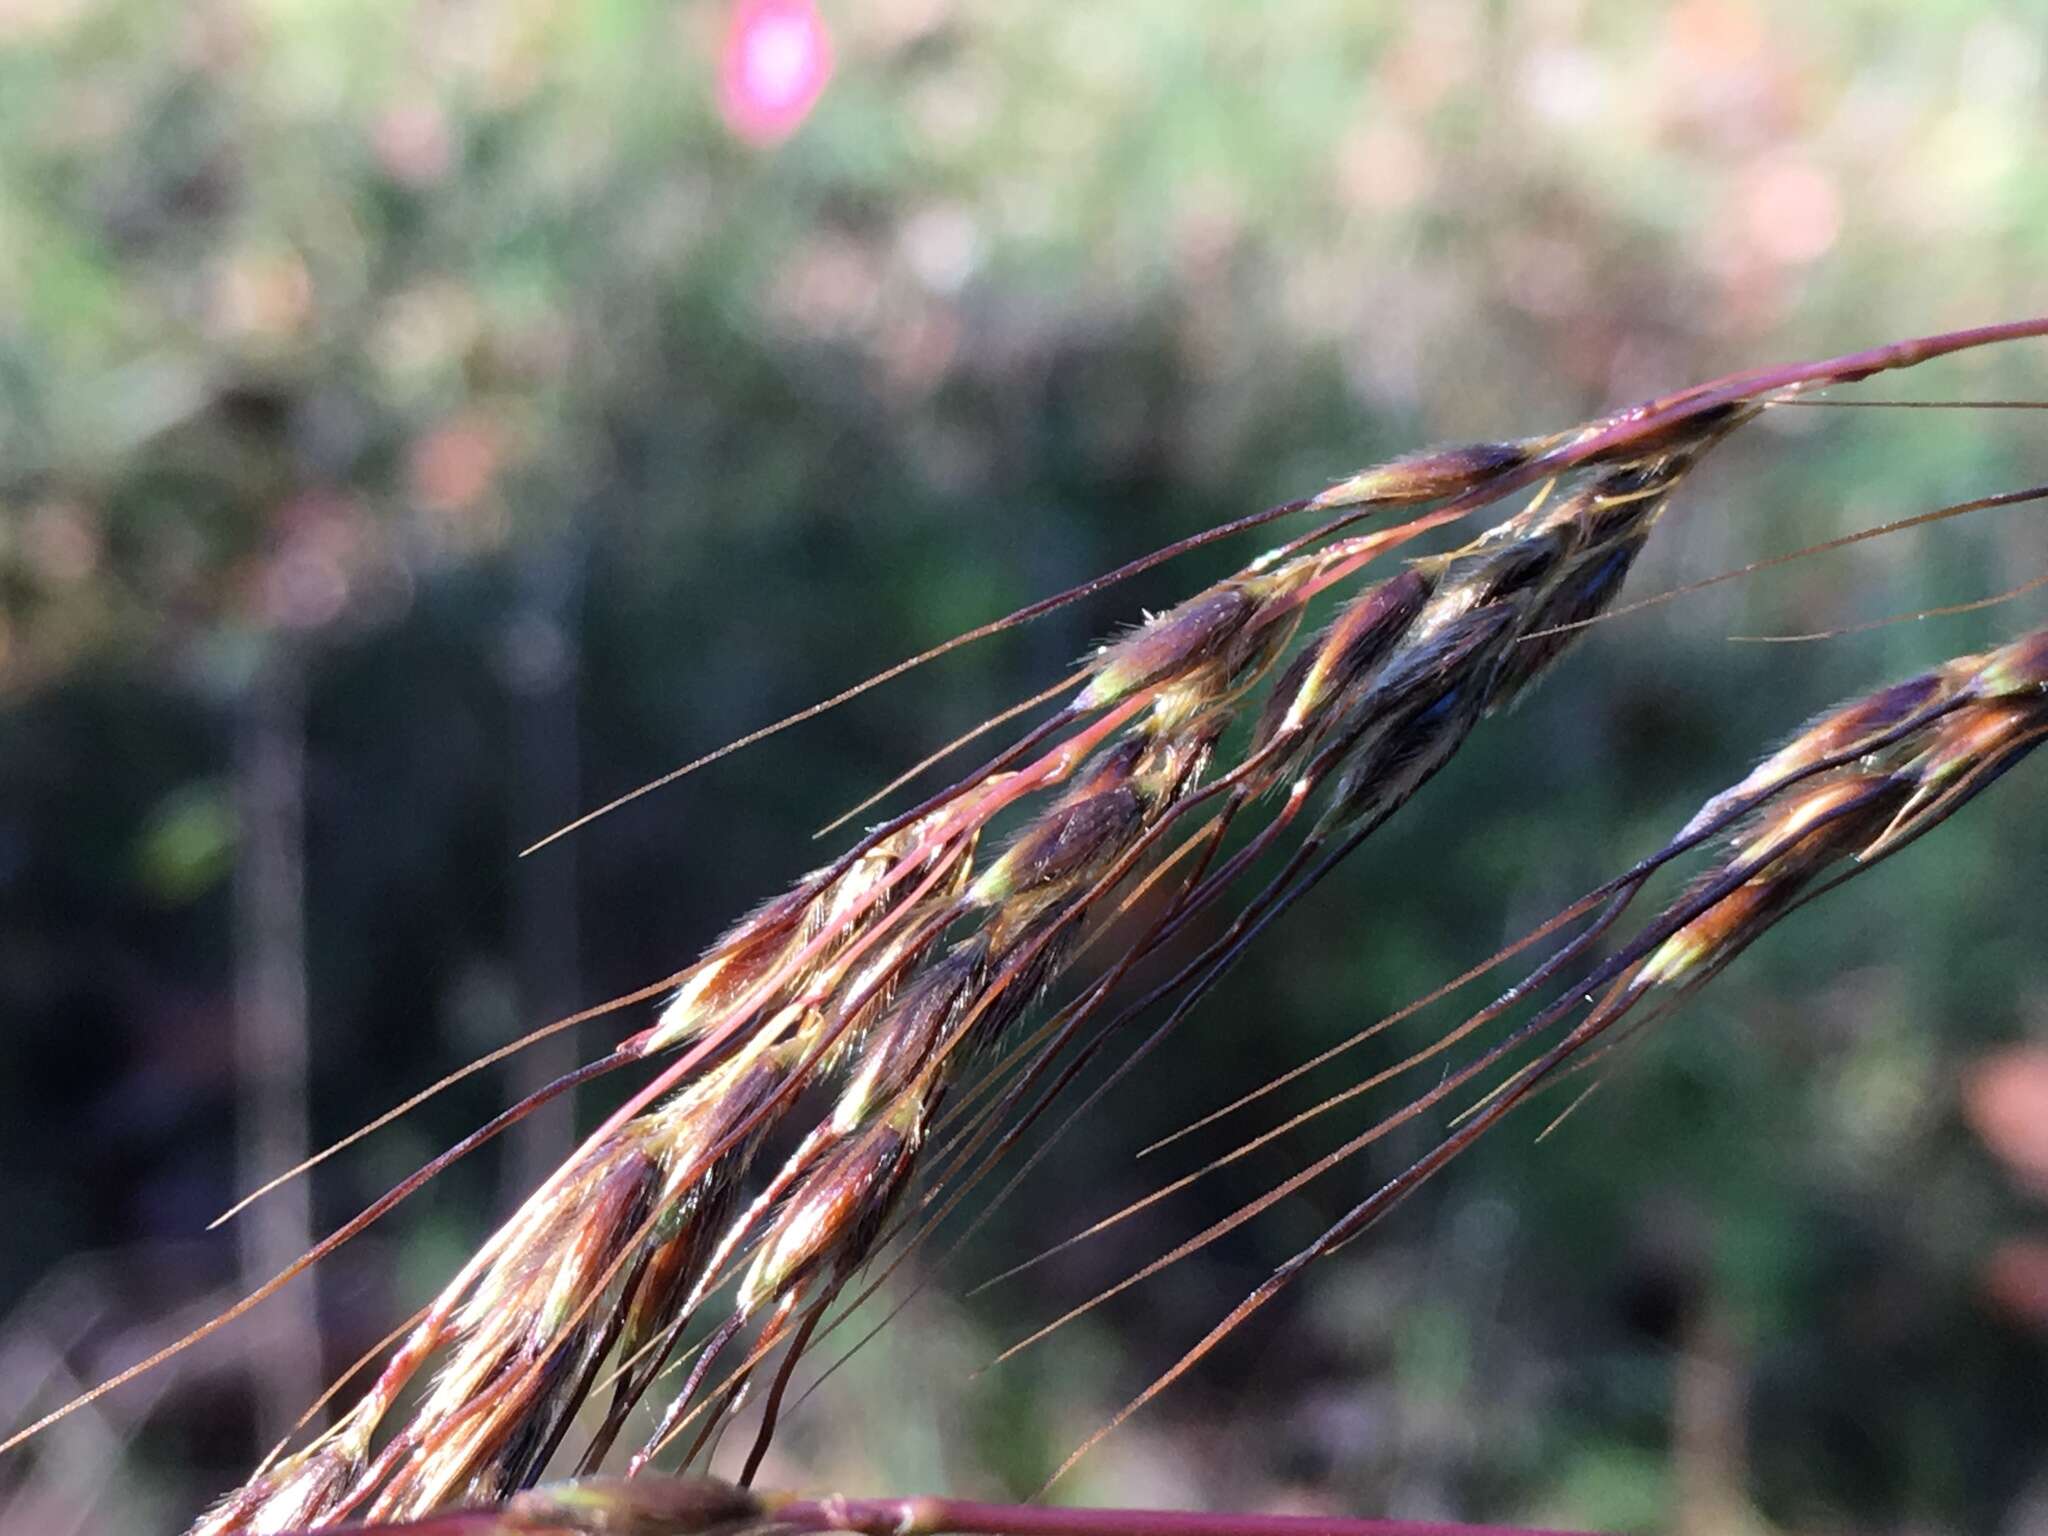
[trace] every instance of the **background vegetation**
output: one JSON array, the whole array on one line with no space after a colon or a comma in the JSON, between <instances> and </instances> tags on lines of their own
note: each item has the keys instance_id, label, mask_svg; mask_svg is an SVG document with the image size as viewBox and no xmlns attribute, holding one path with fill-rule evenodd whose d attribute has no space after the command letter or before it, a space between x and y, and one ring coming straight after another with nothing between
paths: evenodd
<instances>
[{"instance_id":1,"label":"background vegetation","mask_svg":"<svg viewBox=\"0 0 2048 1536\"><path fill-rule=\"evenodd\" d=\"M942 636L1174 538L1419 442L1539 430L1719 371L2048 309L2048 8L2025 2L1228 4L673 3L0 0L0 1223L0 1400L8 1423L145 1352L571 1055L572 1041L480 1077L232 1230L201 1232L238 1189L522 1027L676 969L728 918L817 858L808 830L954 730L1044 683L1099 634L1242 560L1214 551L966 655L518 862L514 850L581 808ZM1512 1131L1266 1314L1083 1468L1070 1497L1679 1528L2039 1530L2048 1519L2048 1226L2040 1206L2048 1019L2042 785L2026 771L1946 833L1762 944L1541 1148ZM1140 1146L1467 964L1661 840L1777 735L1834 698L2039 621L2042 600L1802 647L1730 646L1728 633L1825 627L2009 587L2048 558L2038 512L2020 508L1776 572L1607 627L1264 946L1157 1068L1073 1134L995 1226L787 1428L770 1481L853 1490L1025 1494L1083 1433L1379 1174L1357 1167L985 1377L995 1351L1342 1136L1286 1143L1022 1279L967 1300L969 1284L1176 1172ZM432 1289L573 1134L559 1115L463 1168L289 1297L0 1469L10 1529L169 1531L245 1471L263 1438ZM1850 528L2044 477L2039 421L2026 413L1783 412L1690 485L1635 580L1640 593ZM2040 348L1946 363L1897 385L1924 398L2048 394Z\"/></svg>"}]
</instances>

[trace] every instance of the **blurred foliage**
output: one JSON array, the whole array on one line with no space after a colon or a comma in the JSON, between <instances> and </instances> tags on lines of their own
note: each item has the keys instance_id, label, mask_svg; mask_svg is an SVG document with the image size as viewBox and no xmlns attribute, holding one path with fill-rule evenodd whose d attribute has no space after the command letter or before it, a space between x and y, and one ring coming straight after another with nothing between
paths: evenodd
<instances>
[{"instance_id":1,"label":"blurred foliage","mask_svg":"<svg viewBox=\"0 0 2048 1536\"><path fill-rule=\"evenodd\" d=\"M2048 309L2048 8L2032 0L1427 3L826 4L833 76L786 143L750 143L720 121L719 65L734 11L711 1L0 0L0 992L6 1230L0 1304L40 1318L68 1255L114 1250L102 1367L141 1352L130 1331L230 1284L228 1247L182 1246L232 1194L231 712L268 657L305 667L313 1120L324 1139L532 1021L514 914L536 885L568 885L587 1000L674 970L729 916L816 858L807 830L930 745L1050 678L1095 635L1247 554L1208 555L985 647L517 864L514 850L578 808L964 626L1171 539L1427 439L1538 430L1717 371ZM1084 1467L1073 1497L1707 1527L2028 1530L2048 1506L2043 1281L2007 1257L2039 1218L1965 1124L1960 1088L1977 1056L2048 1027L2038 767L1907 859L1792 923L1650 1041L1551 1139L1510 1132L1257 1323ZM2048 539L2025 508L1791 567L1595 633L1552 687L1481 735L1425 798L1275 935L1159 1066L1071 1136L990 1234L790 1426L780 1477L858 1491L1028 1491L1070 1444L1417 1143L1394 1142L999 1372L969 1380L996 1347L1147 1259L1354 1128L1309 1129L1049 1266L964 1303L965 1282L1180 1172L1136 1148L1458 970L1657 843L1770 740L1831 699L2039 620L2029 604L1805 647L1728 647L1727 632L1816 628L2001 589L2040 569ZM1636 578L1640 591L2042 474L2040 427L2020 413L1783 412L1699 477ZM253 1455L233 1331L97 1467L127 1492L124 1529L171 1529ZM513 1196L485 1157L334 1268L322 1294L329 1365L339 1368L433 1287ZM512 1079L490 1073L320 1174L314 1204L326 1225L503 1101ZM1882 386L1925 398L2048 394L2039 347L1967 358ZM537 785L533 745L566 734L583 781ZM1230 1146L1234 1121L1174 1156Z\"/></svg>"}]
</instances>

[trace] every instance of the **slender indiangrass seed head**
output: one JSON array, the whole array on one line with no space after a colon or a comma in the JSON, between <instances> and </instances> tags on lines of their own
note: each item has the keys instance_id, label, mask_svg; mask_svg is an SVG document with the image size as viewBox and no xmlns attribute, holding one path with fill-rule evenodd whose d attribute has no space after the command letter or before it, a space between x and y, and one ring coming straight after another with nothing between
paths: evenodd
<instances>
[{"instance_id":1,"label":"slender indiangrass seed head","mask_svg":"<svg viewBox=\"0 0 2048 1536\"><path fill-rule=\"evenodd\" d=\"M1549 435L1435 448L1368 469L1240 526L1310 509L1336 516L1098 648L1070 701L1005 749L730 927L683 976L653 1025L615 1053L623 1063L689 1044L500 1228L407 1334L368 1392L335 1429L264 1471L201 1520L199 1536L233 1536L487 1501L510 1530L729 1531L756 1525L768 1505L722 1483L592 1481L529 1495L598 1380L616 1380L609 1414L581 1452L595 1469L720 1287L738 1281L638 1467L700 1411L706 1441L777 1345L790 1344L768 1400L757 1462L791 1369L850 1274L871 1259L914 1177L948 1095L1106 927L1158 882L1163 914L1047 1031L1019 1045L1020 1085L1103 1044L1137 1009L1075 1035L1129 964L1154 951L1289 835L1293 855L1212 946L1153 996L1179 995L1154 1041L1222 975L1244 944L1451 758L1481 719L1524 694L1614 601L1675 490L1710 447L1758 414L1765 393L1870 372L1875 354L1708 385ZM1559 1009L1589 1007L1587 1040L1656 988L1695 988L1796 905L1930 829L2048 736L2048 628L1840 707L1816 719L1687 824L1732 824L1705 872ZM1518 491L1525 504L1458 548L1424 556L1360 591L1345 588L1370 561ZM1446 503L1381 532L1349 533L1371 508ZM1201 788L1239 713L1255 712L1247 748ZM1282 667L1312 601L1335 615ZM750 1329L748 1355L722 1379L710 1370L723 1347ZM1262 813L1267 819L1225 857L1225 835ZM1016 828L992 858L979 845L993 825ZM764 1148L779 1149L766 1178L746 1178Z\"/></svg>"},{"instance_id":2,"label":"slender indiangrass seed head","mask_svg":"<svg viewBox=\"0 0 2048 1536\"><path fill-rule=\"evenodd\" d=\"M834 1286L865 1259L911 1175L929 1120L967 1060L1010 1028L1070 959L1092 906L1126 877L1143 838L1194 788L1244 696L1278 661L1298 626L1303 601L1414 532L1395 531L1259 561L1102 648L1063 720L1111 711L1035 761L997 760L913 819L809 876L732 927L688 974L643 1042L649 1053L700 1039L713 1050L692 1082L626 1122L513 1218L477 1271L460 1280L364 1399L371 1426L429 1354L445 1354L432 1386L376 1464L335 1474L373 1514L415 1513L460 1496L500 1497L541 1466L611 1348L626 1362L595 1456L654 1377L726 1261L751 1243L731 1314L668 1413L658 1443L679 1418L717 1346L764 1308L774 1307L741 1380L817 1283ZM1540 673L1567 641L1515 649L1522 632L1600 611L1703 438L1675 432L1669 450L1591 473L1562 495L1541 489L1528 508L1449 555L1425 558L1348 602L1277 682L1253 730L1253 753L1292 738L1245 786L1337 779L1318 837L1339 824L1361 834L1400 805L1457 749L1478 719ZM1323 508L1480 495L1562 438L1433 450L1354 477L1316 500ZM830 1109L744 1210L738 1182L757 1146L788 1117L797 1075L839 1083ZM975 843L990 817L1023 797L1053 792L992 861L975 868Z\"/></svg>"}]
</instances>

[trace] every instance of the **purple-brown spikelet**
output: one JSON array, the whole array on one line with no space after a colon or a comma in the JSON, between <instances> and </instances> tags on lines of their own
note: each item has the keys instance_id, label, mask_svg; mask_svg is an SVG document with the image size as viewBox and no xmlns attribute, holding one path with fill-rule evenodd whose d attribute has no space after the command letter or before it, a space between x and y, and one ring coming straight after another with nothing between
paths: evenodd
<instances>
[{"instance_id":1,"label":"purple-brown spikelet","mask_svg":"<svg viewBox=\"0 0 2048 1536\"><path fill-rule=\"evenodd\" d=\"M1556 441L1552 438L1532 438L1516 441L1464 444L1419 451L1368 469L1331 486L1310 500L1311 509L1323 510L1362 505L1410 506L1462 493L1474 485L1519 468Z\"/></svg>"},{"instance_id":2,"label":"purple-brown spikelet","mask_svg":"<svg viewBox=\"0 0 2048 1536\"><path fill-rule=\"evenodd\" d=\"M990 942L985 930L963 940L914 981L880 1021L834 1104L832 1123L841 1136L866 1123L878 1107L892 1103L917 1080L940 1045L951 1035L987 980Z\"/></svg>"},{"instance_id":3,"label":"purple-brown spikelet","mask_svg":"<svg viewBox=\"0 0 2048 1536\"><path fill-rule=\"evenodd\" d=\"M609 1345L616 1323L585 1301L611 1284L614 1262L635 1238L661 1176L660 1166L636 1135L602 1151L563 1191L564 1199L521 1210L502 1262L481 1283L457 1316L449 1357L411 1420L419 1429L417 1449L396 1468L368 1511L380 1517L421 1514L454 1501L499 1498L538 1473L534 1461L562 1417L576 1407L568 1390L590 1353Z\"/></svg>"},{"instance_id":4,"label":"purple-brown spikelet","mask_svg":"<svg viewBox=\"0 0 2048 1536\"><path fill-rule=\"evenodd\" d=\"M1951 667L1943 667L1902 682L1823 714L1757 765L1742 781L1706 802L1681 832L1682 837L1720 817L1727 809L1769 791L1815 764L1852 750L1857 744L1879 739L1911 719L1921 717L1956 697L1965 679Z\"/></svg>"},{"instance_id":5,"label":"purple-brown spikelet","mask_svg":"<svg viewBox=\"0 0 2048 1536\"><path fill-rule=\"evenodd\" d=\"M671 1326L686 1298L704 1279L709 1258L738 1201L740 1178L760 1141L762 1133L735 1136L787 1083L799 1055L796 1046L786 1042L705 1082L649 1116L666 1178L656 1198L660 1218L647 1238L651 1249L626 1309L619 1345L621 1359L631 1359ZM621 1379L622 1392L635 1377Z\"/></svg>"},{"instance_id":6,"label":"purple-brown spikelet","mask_svg":"<svg viewBox=\"0 0 2048 1536\"><path fill-rule=\"evenodd\" d=\"M1131 740L1112 750L1070 795L1028 826L974 879L965 896L970 904L990 908L1007 907L1010 918L1059 896L1102 864L1139 823L1145 808L1131 775L1146 746L1141 740Z\"/></svg>"},{"instance_id":7,"label":"purple-brown spikelet","mask_svg":"<svg viewBox=\"0 0 2048 1536\"><path fill-rule=\"evenodd\" d=\"M1258 615L1261 605L1256 578L1234 579L1186 601L1102 649L1092 677L1075 702L1080 709L1103 709L1138 691L1178 679L1224 655L1231 641Z\"/></svg>"},{"instance_id":8,"label":"purple-brown spikelet","mask_svg":"<svg viewBox=\"0 0 2048 1536\"><path fill-rule=\"evenodd\" d=\"M1327 826L1358 826L1381 821L1401 804L1456 751L1486 708L1493 679L1515 630L1514 615L1505 605L1489 605L1454 615L1400 650L1357 698L1355 719L1342 729L1311 770L1334 775L1335 784L1324 820Z\"/></svg>"},{"instance_id":9,"label":"purple-brown spikelet","mask_svg":"<svg viewBox=\"0 0 2048 1536\"><path fill-rule=\"evenodd\" d=\"M1337 713L1330 703L1377 669L1406 631L1435 588L1432 578L1413 566L1355 597L1329 626L1315 637L1274 684L1254 732L1251 751L1255 754L1283 735L1291 737L1293 754L1304 753L1329 730Z\"/></svg>"},{"instance_id":10,"label":"purple-brown spikelet","mask_svg":"<svg viewBox=\"0 0 2048 1536\"><path fill-rule=\"evenodd\" d=\"M910 1171L924 1128L918 1115L898 1109L868 1127L819 1164L800 1194L789 1200L768 1227L755 1260L740 1283L735 1309L751 1315L771 1301L786 1299L793 1288L823 1268L860 1262L882 1226Z\"/></svg>"}]
</instances>

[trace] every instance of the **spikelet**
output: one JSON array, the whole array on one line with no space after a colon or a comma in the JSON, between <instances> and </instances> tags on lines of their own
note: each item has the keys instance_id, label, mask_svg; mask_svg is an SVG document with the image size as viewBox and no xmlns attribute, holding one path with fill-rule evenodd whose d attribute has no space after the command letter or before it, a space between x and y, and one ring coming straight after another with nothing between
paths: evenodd
<instances>
[{"instance_id":1,"label":"spikelet","mask_svg":"<svg viewBox=\"0 0 2048 1536\"><path fill-rule=\"evenodd\" d=\"M1558 440L1554 438L1532 438L1498 443L1474 443L1419 451L1368 469L1330 486L1311 500L1311 509L1326 510L1365 505L1407 506L1466 492L1473 484L1518 470Z\"/></svg>"},{"instance_id":2,"label":"spikelet","mask_svg":"<svg viewBox=\"0 0 2048 1536\"><path fill-rule=\"evenodd\" d=\"M359 1406L309 1445L265 1468L202 1515L190 1529L190 1536L259 1536L326 1523L354 1486L365 1465L376 1420L367 1406Z\"/></svg>"}]
</instances>

